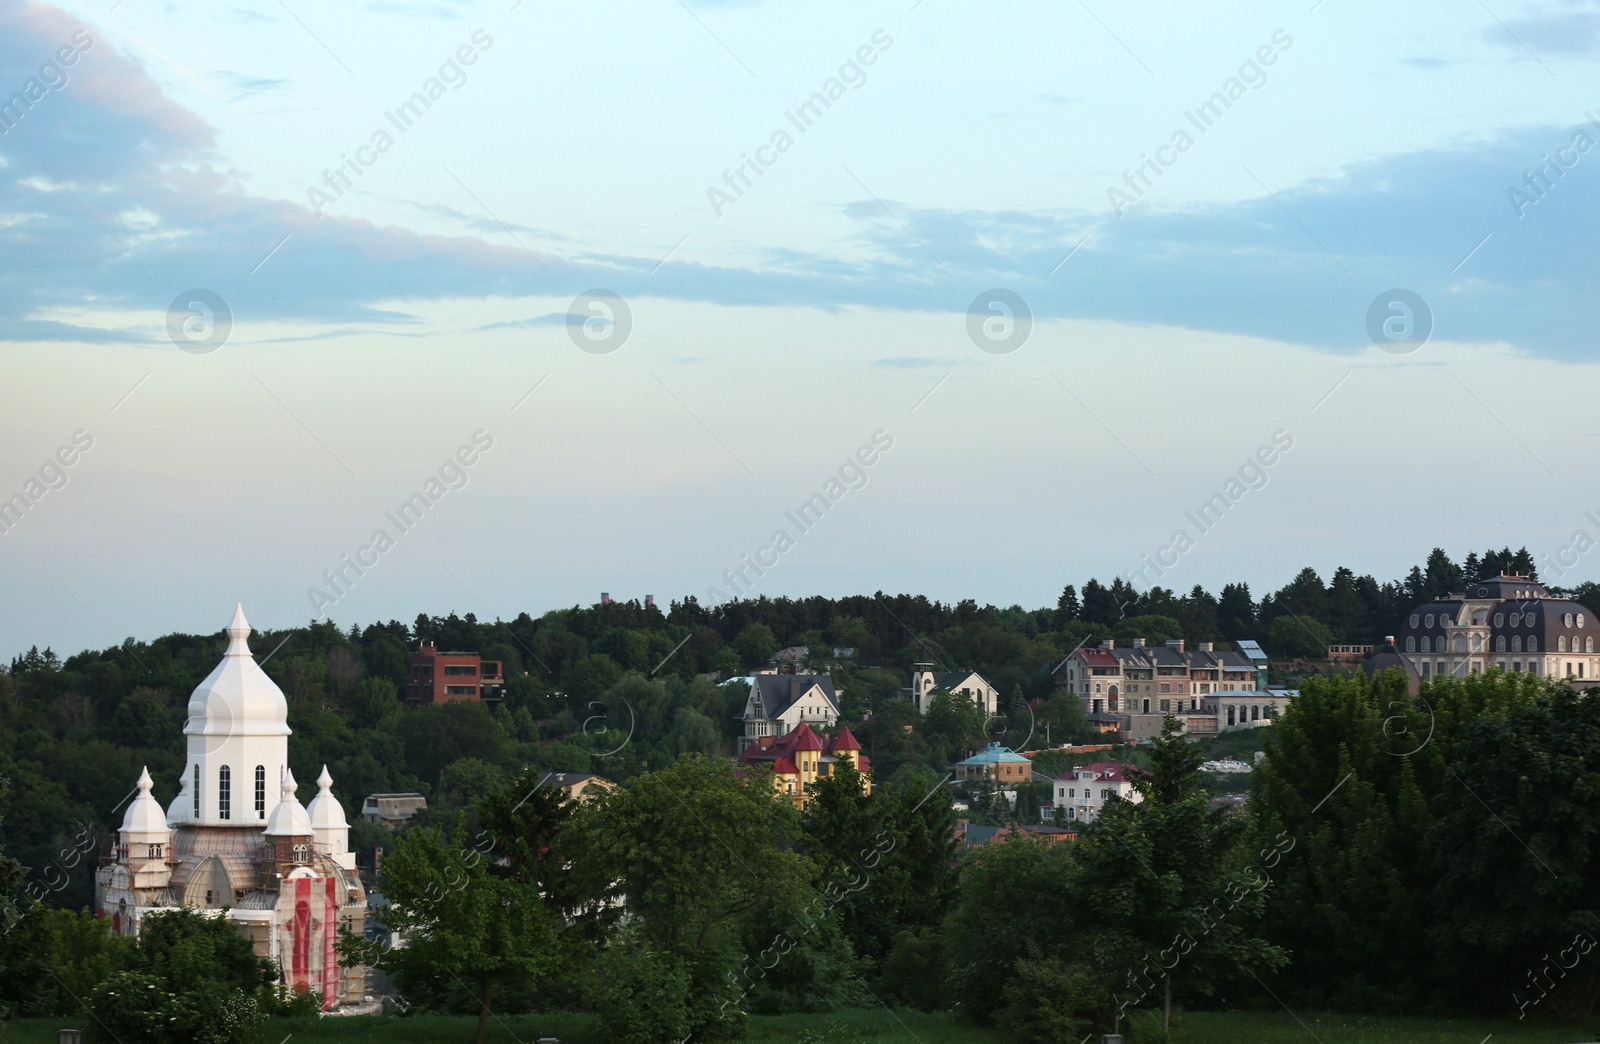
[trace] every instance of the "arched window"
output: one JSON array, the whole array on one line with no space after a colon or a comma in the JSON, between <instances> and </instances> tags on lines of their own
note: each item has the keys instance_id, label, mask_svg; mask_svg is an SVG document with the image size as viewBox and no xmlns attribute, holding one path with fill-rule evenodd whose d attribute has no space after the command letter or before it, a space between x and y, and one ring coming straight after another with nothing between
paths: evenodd
<instances>
[{"instance_id":1,"label":"arched window","mask_svg":"<svg viewBox=\"0 0 1600 1044\"><path fill-rule=\"evenodd\" d=\"M1584 640L1585 646L1584 651L1591 654L1594 650L1594 640L1592 636L1586 636Z\"/></svg>"},{"instance_id":2,"label":"arched window","mask_svg":"<svg viewBox=\"0 0 1600 1044\"><path fill-rule=\"evenodd\" d=\"M1260 707L1254 704L1251 708L1251 721L1257 721L1260 719Z\"/></svg>"},{"instance_id":3,"label":"arched window","mask_svg":"<svg viewBox=\"0 0 1600 1044\"><path fill-rule=\"evenodd\" d=\"M1522 637L1519 635L1513 635L1511 638L1511 652L1522 652Z\"/></svg>"},{"instance_id":4,"label":"arched window","mask_svg":"<svg viewBox=\"0 0 1600 1044\"><path fill-rule=\"evenodd\" d=\"M1503 636L1497 636L1495 640L1495 650L1498 652L1505 652L1507 649L1507 638Z\"/></svg>"},{"instance_id":5,"label":"arched window","mask_svg":"<svg viewBox=\"0 0 1600 1044\"><path fill-rule=\"evenodd\" d=\"M1235 716L1235 709L1233 705L1229 705L1227 709L1227 723L1230 727L1236 725Z\"/></svg>"},{"instance_id":6,"label":"arched window","mask_svg":"<svg viewBox=\"0 0 1600 1044\"><path fill-rule=\"evenodd\" d=\"M1431 646L1431 639L1427 636L1423 636L1421 639L1421 652L1428 652L1432 651Z\"/></svg>"},{"instance_id":7,"label":"arched window","mask_svg":"<svg viewBox=\"0 0 1600 1044\"><path fill-rule=\"evenodd\" d=\"M293 860L297 863L304 863L308 861L309 850L307 844L303 843L297 843L293 845Z\"/></svg>"},{"instance_id":8,"label":"arched window","mask_svg":"<svg viewBox=\"0 0 1600 1044\"><path fill-rule=\"evenodd\" d=\"M263 765L256 765L254 779L254 805L259 819L265 819L266 780L265 769Z\"/></svg>"},{"instance_id":9,"label":"arched window","mask_svg":"<svg viewBox=\"0 0 1600 1044\"><path fill-rule=\"evenodd\" d=\"M1465 636L1458 634L1454 640L1454 652L1466 652L1466 641Z\"/></svg>"},{"instance_id":10,"label":"arched window","mask_svg":"<svg viewBox=\"0 0 1600 1044\"><path fill-rule=\"evenodd\" d=\"M1538 652L1538 637L1530 635L1527 640L1527 652Z\"/></svg>"},{"instance_id":11,"label":"arched window","mask_svg":"<svg viewBox=\"0 0 1600 1044\"><path fill-rule=\"evenodd\" d=\"M1567 652L1567 637L1563 635L1558 637L1557 652Z\"/></svg>"},{"instance_id":12,"label":"arched window","mask_svg":"<svg viewBox=\"0 0 1600 1044\"><path fill-rule=\"evenodd\" d=\"M229 766L223 765L219 769L218 810L219 819L226 820L231 818L231 770Z\"/></svg>"},{"instance_id":13,"label":"arched window","mask_svg":"<svg viewBox=\"0 0 1600 1044\"><path fill-rule=\"evenodd\" d=\"M1406 652L1412 652L1416 650L1416 641L1415 637L1409 636L1406 639Z\"/></svg>"},{"instance_id":14,"label":"arched window","mask_svg":"<svg viewBox=\"0 0 1600 1044\"><path fill-rule=\"evenodd\" d=\"M198 762L193 766L192 779L192 810L193 818L198 821L201 815L201 771Z\"/></svg>"}]
</instances>

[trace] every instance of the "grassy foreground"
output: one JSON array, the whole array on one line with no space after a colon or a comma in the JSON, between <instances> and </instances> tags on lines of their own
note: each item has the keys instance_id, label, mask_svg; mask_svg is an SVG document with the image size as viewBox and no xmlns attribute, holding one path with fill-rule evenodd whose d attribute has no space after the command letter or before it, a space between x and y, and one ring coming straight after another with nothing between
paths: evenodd
<instances>
[{"instance_id":1,"label":"grassy foreground","mask_svg":"<svg viewBox=\"0 0 1600 1044\"><path fill-rule=\"evenodd\" d=\"M1460 1044L1578 1044L1594 1040L1594 1026L1584 1032L1571 1023L1383 1018L1310 1014L1196 1013L1174 1017L1174 1044ZM999 1044L1016 1039L1007 1033L973 1026L946 1014L877 1010L751 1018L742 1041L751 1044ZM463 1044L472 1040L477 1024L473 1018L426 1016L402 1019L377 1017L274 1020L265 1031L269 1043L289 1038L296 1042L421 1042L425 1044ZM508 1016L491 1022L488 1039L499 1044L530 1043L541 1037L557 1037L565 1044L605 1044L591 1017L580 1015ZM10 1021L0 1032L4 1044L54 1044L59 1028L86 1028L80 1019ZM1152 1044L1160 1038L1142 1018L1135 1028L1137 1044Z\"/></svg>"}]
</instances>

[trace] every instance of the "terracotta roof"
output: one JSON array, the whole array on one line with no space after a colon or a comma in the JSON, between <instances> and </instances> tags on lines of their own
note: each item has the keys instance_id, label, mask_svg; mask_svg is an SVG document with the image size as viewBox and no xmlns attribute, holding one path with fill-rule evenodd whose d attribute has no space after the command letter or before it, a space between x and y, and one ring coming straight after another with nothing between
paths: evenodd
<instances>
[{"instance_id":1,"label":"terracotta roof","mask_svg":"<svg viewBox=\"0 0 1600 1044\"><path fill-rule=\"evenodd\" d=\"M852 750L857 752L862 748L847 726L842 726L840 731L833 739L829 748L834 751Z\"/></svg>"},{"instance_id":2,"label":"terracotta roof","mask_svg":"<svg viewBox=\"0 0 1600 1044\"><path fill-rule=\"evenodd\" d=\"M792 758L786 754L775 759L773 763L773 770L776 774L799 775L799 770Z\"/></svg>"},{"instance_id":3,"label":"terracotta roof","mask_svg":"<svg viewBox=\"0 0 1600 1044\"><path fill-rule=\"evenodd\" d=\"M792 743L787 745L790 752L807 751L821 752L823 748L821 741L807 723L803 721L784 738L792 738Z\"/></svg>"}]
</instances>

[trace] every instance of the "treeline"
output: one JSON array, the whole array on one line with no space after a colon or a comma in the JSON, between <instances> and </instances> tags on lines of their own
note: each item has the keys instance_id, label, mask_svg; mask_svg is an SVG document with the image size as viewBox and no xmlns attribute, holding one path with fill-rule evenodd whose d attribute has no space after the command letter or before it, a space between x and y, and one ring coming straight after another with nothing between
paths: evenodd
<instances>
[{"instance_id":1,"label":"treeline","mask_svg":"<svg viewBox=\"0 0 1600 1044\"><path fill-rule=\"evenodd\" d=\"M454 822L407 830L382 866L380 923L406 942L347 934L340 950L386 971L411 1011L477 1015L481 1032L497 1014L549 1011L592 1013L605 1039L635 1043L737 1039L746 1015L886 1005L953 1011L1031 1042L1075 1041L1114 1030L1151 1040L1174 1011L1210 1008L1542 1018L1592 1016L1600 985L1594 957L1600 849L1600 703L1557 681L1497 673L1431 682L1413 699L1403 676L1312 678L1266 737L1247 816L1211 810L1197 749L1170 724L1134 775L1141 802L1115 802L1073 842L999 841L958 853L950 804L934 774L914 774L870 794L847 765L815 787L802 814L760 774L690 752L589 802L573 803L530 771L485 795ZM290 1000L262 992L263 972L211 941L181 954L187 976L173 976L172 939L197 931L186 921L133 947L93 934L90 919L38 905L0 943L0 1004L35 1014L73 1014L76 996L106 1004L108 1029L130 1044L176 1006L187 1024L199 1013L233 1012L206 1040L258 1041L262 1018ZM61 968L65 989L41 991L23 968ZM204 961L234 961L224 973L205 975Z\"/></svg>"}]
</instances>

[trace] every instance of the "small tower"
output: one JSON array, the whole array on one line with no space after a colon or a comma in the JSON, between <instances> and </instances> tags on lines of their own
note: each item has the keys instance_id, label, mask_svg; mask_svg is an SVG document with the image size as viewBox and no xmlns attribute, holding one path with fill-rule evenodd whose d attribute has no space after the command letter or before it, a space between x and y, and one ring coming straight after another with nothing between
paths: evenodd
<instances>
[{"instance_id":1,"label":"small tower","mask_svg":"<svg viewBox=\"0 0 1600 1044\"><path fill-rule=\"evenodd\" d=\"M133 889L164 888L170 883L171 834L162 808L151 794L153 782L145 766L137 783L138 793L127 809L119 834L118 862L127 867Z\"/></svg>"},{"instance_id":2,"label":"small tower","mask_svg":"<svg viewBox=\"0 0 1600 1044\"><path fill-rule=\"evenodd\" d=\"M354 854L348 851L348 824L343 807L331 791L332 778L325 764L317 780L319 791L306 808L316 844L336 863L348 869L354 869Z\"/></svg>"},{"instance_id":3,"label":"small tower","mask_svg":"<svg viewBox=\"0 0 1600 1044\"><path fill-rule=\"evenodd\" d=\"M292 773L286 768L280 790L280 800L271 812L264 835L279 876L284 877L297 866L307 865L312 861L314 832L309 815L296 796L297 786Z\"/></svg>"},{"instance_id":4,"label":"small tower","mask_svg":"<svg viewBox=\"0 0 1600 1044\"><path fill-rule=\"evenodd\" d=\"M933 671L934 663L921 662L914 665L912 676L912 695L921 715L927 717L935 684Z\"/></svg>"}]
</instances>

